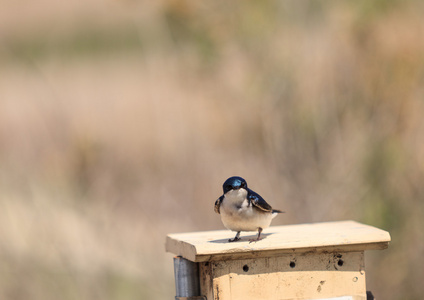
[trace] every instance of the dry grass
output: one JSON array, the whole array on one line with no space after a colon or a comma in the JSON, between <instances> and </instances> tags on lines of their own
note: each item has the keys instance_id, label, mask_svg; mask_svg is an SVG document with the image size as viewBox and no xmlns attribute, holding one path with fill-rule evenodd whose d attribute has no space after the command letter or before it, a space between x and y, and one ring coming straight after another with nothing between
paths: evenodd
<instances>
[{"instance_id":1,"label":"dry grass","mask_svg":"<svg viewBox=\"0 0 424 300\"><path fill-rule=\"evenodd\" d=\"M381 299L419 299L424 291L421 284L423 258L424 194L423 91L424 57L422 5L419 1L340 2L336 3L295 1L258 3L254 1L201 3L197 1L119 2L80 4L68 3L66 8L49 0L21 7L4 1L9 10L0 10L0 63L0 299L170 299L174 293L171 255L164 253L165 233L223 228L212 207L221 190L221 183L230 175L241 175L274 206L288 211L275 224L353 219L381 227L391 232L393 241L389 250L367 256L368 287Z\"/></svg>"}]
</instances>

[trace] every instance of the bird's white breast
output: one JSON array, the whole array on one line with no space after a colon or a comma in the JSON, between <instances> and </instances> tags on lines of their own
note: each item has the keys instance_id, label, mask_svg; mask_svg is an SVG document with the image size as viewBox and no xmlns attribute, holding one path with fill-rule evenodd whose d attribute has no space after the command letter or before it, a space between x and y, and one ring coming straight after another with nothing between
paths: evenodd
<instances>
[{"instance_id":1,"label":"bird's white breast","mask_svg":"<svg viewBox=\"0 0 424 300\"><path fill-rule=\"evenodd\" d=\"M259 227L263 229L269 227L272 219L272 213L268 212L263 212L257 209L253 208L247 199L247 190L243 189L236 190L232 190L226 193L220 207L221 220L226 228L235 231L256 231Z\"/></svg>"}]
</instances>

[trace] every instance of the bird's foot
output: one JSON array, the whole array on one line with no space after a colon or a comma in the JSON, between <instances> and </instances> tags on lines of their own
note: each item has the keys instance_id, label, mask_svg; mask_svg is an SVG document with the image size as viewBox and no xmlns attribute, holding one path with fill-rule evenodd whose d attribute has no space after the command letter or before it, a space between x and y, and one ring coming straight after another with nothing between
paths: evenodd
<instances>
[{"instance_id":1,"label":"bird's foot","mask_svg":"<svg viewBox=\"0 0 424 300\"><path fill-rule=\"evenodd\" d=\"M262 238L256 238L254 239L249 239L249 243L256 242L260 240L262 240Z\"/></svg>"},{"instance_id":2,"label":"bird's foot","mask_svg":"<svg viewBox=\"0 0 424 300\"><path fill-rule=\"evenodd\" d=\"M227 242L235 242L240 240L242 238L236 237L232 239L227 240L229 241Z\"/></svg>"},{"instance_id":3,"label":"bird's foot","mask_svg":"<svg viewBox=\"0 0 424 300\"><path fill-rule=\"evenodd\" d=\"M258 229L258 235L256 239L251 239L250 238L249 243L256 242L260 240L261 240L261 233L263 230L260 226Z\"/></svg>"}]
</instances>

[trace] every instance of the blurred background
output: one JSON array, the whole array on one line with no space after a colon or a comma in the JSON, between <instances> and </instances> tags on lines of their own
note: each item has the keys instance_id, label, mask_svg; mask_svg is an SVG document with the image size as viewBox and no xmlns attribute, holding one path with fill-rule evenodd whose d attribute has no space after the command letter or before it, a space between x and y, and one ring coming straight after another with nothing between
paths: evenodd
<instances>
[{"instance_id":1,"label":"blurred background","mask_svg":"<svg viewBox=\"0 0 424 300\"><path fill-rule=\"evenodd\" d=\"M273 221L274 225L341 220L356 220L388 230L393 238L388 250L367 253L367 287L379 299L423 299L424 265L424 2L417 0L303 1L295 0L273 1L122 0L60 1L47 0L29 1L0 0L0 299L59 299L174 299L172 254L164 253L166 233L223 229L219 216L213 212L214 201L222 194L222 184L229 176L240 175L272 205L288 212Z\"/></svg>"}]
</instances>

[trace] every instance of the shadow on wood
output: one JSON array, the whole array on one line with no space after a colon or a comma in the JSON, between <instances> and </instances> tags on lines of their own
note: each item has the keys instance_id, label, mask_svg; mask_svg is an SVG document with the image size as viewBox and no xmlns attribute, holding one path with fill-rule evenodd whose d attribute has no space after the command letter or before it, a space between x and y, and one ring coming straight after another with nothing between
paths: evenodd
<instances>
[{"instance_id":1,"label":"shadow on wood","mask_svg":"<svg viewBox=\"0 0 424 300\"><path fill-rule=\"evenodd\" d=\"M256 239L257 235L256 233L255 235L241 236L239 240L231 243L247 242L246 241L250 243L254 243L259 242L257 241L249 241ZM226 239L222 239L207 241L210 243L229 243L229 239L227 237ZM268 236L274 234L272 233L261 233L261 236L260 241L266 239L267 237Z\"/></svg>"}]
</instances>

